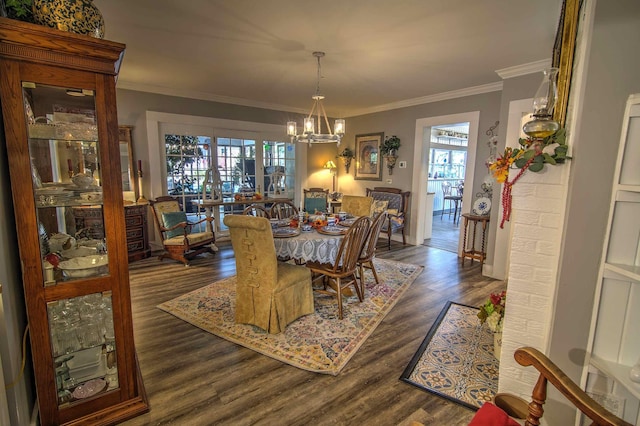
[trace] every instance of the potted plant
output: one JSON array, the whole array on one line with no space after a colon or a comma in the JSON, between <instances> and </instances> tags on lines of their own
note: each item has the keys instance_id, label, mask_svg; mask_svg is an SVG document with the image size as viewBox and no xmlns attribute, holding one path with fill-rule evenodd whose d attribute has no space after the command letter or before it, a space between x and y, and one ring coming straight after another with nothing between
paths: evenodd
<instances>
[{"instance_id":1,"label":"potted plant","mask_svg":"<svg viewBox=\"0 0 640 426\"><path fill-rule=\"evenodd\" d=\"M0 14L5 17L22 21L33 22L32 0L0 0Z\"/></svg>"},{"instance_id":2,"label":"potted plant","mask_svg":"<svg viewBox=\"0 0 640 426\"><path fill-rule=\"evenodd\" d=\"M386 137L381 147L381 151L387 161L387 165L390 175L392 175L393 168L394 168L398 157L397 152L401 144L400 142L400 138L395 135L390 136Z\"/></svg>"},{"instance_id":3,"label":"potted plant","mask_svg":"<svg viewBox=\"0 0 640 426\"><path fill-rule=\"evenodd\" d=\"M390 155L397 156L397 151L401 145L400 138L395 135L391 136L387 136L384 141L381 147L381 151L383 155Z\"/></svg>"},{"instance_id":4,"label":"potted plant","mask_svg":"<svg viewBox=\"0 0 640 426\"><path fill-rule=\"evenodd\" d=\"M339 155L338 153L338 157L342 158L343 161L345 165L346 173L349 173L349 170L352 159L355 157L353 150L348 147L346 147Z\"/></svg>"}]
</instances>

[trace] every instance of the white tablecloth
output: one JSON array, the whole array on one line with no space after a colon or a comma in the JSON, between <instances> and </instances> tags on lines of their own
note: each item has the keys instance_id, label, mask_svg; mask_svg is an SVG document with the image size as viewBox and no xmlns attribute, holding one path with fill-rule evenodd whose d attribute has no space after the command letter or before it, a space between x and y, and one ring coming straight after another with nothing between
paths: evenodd
<instances>
[{"instance_id":1,"label":"white tablecloth","mask_svg":"<svg viewBox=\"0 0 640 426\"><path fill-rule=\"evenodd\" d=\"M287 238L274 238L276 253L279 258L290 258L306 262L311 261L334 264L336 258L338 249L342 240L343 235L337 236L321 234L314 230L310 232L301 232L298 236Z\"/></svg>"}]
</instances>

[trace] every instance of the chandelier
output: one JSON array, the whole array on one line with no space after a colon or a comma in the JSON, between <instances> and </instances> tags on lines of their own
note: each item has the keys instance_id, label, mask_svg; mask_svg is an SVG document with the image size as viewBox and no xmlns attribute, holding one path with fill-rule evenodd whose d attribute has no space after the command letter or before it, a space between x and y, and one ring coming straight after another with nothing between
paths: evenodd
<instances>
[{"instance_id":1,"label":"chandelier","mask_svg":"<svg viewBox=\"0 0 640 426\"><path fill-rule=\"evenodd\" d=\"M315 94L312 98L314 102L309 115L304 119L303 126L303 132L300 136L297 133L296 121L289 121L287 124L287 133L293 141L309 143L330 143L337 142L338 147L345 132L345 119L336 119L334 126L335 133L332 133L326 113L323 104L324 96L320 94L320 85L321 71L320 58L325 56L325 52L313 52L313 56L317 58L317 85ZM322 133L322 120L323 118L327 128L327 133ZM314 114L317 114L318 127L316 133Z\"/></svg>"}]
</instances>

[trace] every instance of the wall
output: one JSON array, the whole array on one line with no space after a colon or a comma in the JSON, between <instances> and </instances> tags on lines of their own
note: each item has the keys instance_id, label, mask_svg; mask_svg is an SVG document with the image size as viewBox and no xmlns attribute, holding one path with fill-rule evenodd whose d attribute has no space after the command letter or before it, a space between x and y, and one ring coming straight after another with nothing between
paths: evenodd
<instances>
[{"instance_id":1,"label":"wall","mask_svg":"<svg viewBox=\"0 0 640 426\"><path fill-rule=\"evenodd\" d=\"M574 69L568 128L572 159L566 169L570 169L565 191L563 172L556 168L543 177L528 173L514 188L513 243L519 238L531 244L518 244L511 250L512 262L509 271L509 298L502 354L512 353L518 345L536 346L544 352L575 382L579 384L583 372L599 264L601 259L611 193L611 187L625 103L629 94L640 92L640 57L634 53L640 38L640 3L632 0L612 2L585 1L583 10L587 17L581 29L586 45L580 53L582 64ZM515 364L509 357L503 356L500 374L500 391L509 391L528 396L536 374ZM566 399L551 389L545 409L547 424L574 424L575 411ZM567 199L564 207L558 202Z\"/></svg>"},{"instance_id":2,"label":"wall","mask_svg":"<svg viewBox=\"0 0 640 426\"><path fill-rule=\"evenodd\" d=\"M351 194L364 195L366 187L381 186L391 186L411 190L411 180L413 175L412 156L414 145L415 121L420 118L474 111L480 111L480 119L478 151L476 155L476 177L473 188L474 194L479 191L481 182L486 173L484 162L489 153L489 149L482 134L498 119L500 108L500 91L492 92L355 117L349 117L346 121L347 132L340 147L330 144L308 147L308 179L302 186L331 188L331 179L329 173L321 167L328 159L333 159L338 166L336 183L338 191ZM284 134L286 121L293 119L301 120L302 115L298 114L196 100L118 89L117 93L118 109L118 117L120 124L133 125L133 157L143 161L143 169L149 168L148 147L145 116L146 110L276 124L282 124ZM356 134L383 132L387 135L397 135L402 141L398 161L407 161L408 165L405 169L395 167L391 177L383 159L383 181L354 180L355 161L351 167L348 175L341 160L334 157L346 146L354 148ZM142 188L147 194L149 189L147 181ZM391 183L387 183L387 179L391 179Z\"/></svg>"},{"instance_id":3,"label":"wall","mask_svg":"<svg viewBox=\"0 0 640 426\"><path fill-rule=\"evenodd\" d=\"M587 69L581 116L577 122L576 135L573 151L572 169L569 188L563 251L559 267L559 282L554 321L552 325L549 355L573 380L580 381L592 311L599 264L601 257L611 194L612 179L626 100L629 94L640 93L640 55L636 52L640 41L640 2L633 0L618 0L613 2L601 0L596 4ZM560 421L555 424L567 424Z\"/></svg>"},{"instance_id":4,"label":"wall","mask_svg":"<svg viewBox=\"0 0 640 426\"><path fill-rule=\"evenodd\" d=\"M4 136L0 130L0 199L0 284L2 288L0 308L0 355L4 377L0 376L0 385L4 386L12 382L19 376L22 360L22 337L27 325L26 314L20 269L16 228L10 184L6 147ZM7 390L7 401L12 425L27 425L30 421L31 410L35 404L35 389L33 382L31 363L27 362L24 376L17 383L13 388ZM30 357L29 350L26 357Z\"/></svg>"},{"instance_id":5,"label":"wall","mask_svg":"<svg viewBox=\"0 0 640 426\"><path fill-rule=\"evenodd\" d=\"M492 200L491 220L489 226L489 237L487 247L487 259L483 270L485 274L497 279L506 279L506 269L502 266L506 261L508 244L505 235L510 235L510 222L505 223L504 228L499 230L499 225L501 220L500 211L501 194L502 186L495 182ZM506 142L510 103L516 100L532 98L542 79L542 72L504 79L499 118L500 123L497 129L498 138L497 155L503 154ZM509 141L509 146L517 146L517 139ZM500 265L494 270L494 262ZM496 244L499 239L500 243Z\"/></svg>"}]
</instances>

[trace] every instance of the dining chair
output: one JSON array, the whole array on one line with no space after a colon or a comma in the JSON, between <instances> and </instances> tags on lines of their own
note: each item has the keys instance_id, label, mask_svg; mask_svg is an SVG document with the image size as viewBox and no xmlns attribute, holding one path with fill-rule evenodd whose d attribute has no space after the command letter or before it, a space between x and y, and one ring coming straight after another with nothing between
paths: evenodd
<instances>
[{"instance_id":1,"label":"dining chair","mask_svg":"<svg viewBox=\"0 0 640 426\"><path fill-rule=\"evenodd\" d=\"M454 190L450 182L442 182L443 200L443 204L441 212L441 220L445 209L445 207L447 200L449 203L448 215L450 218L451 212L451 204L454 203L454 223L457 223L457 220L460 204L462 200L462 196L461 193L453 193ZM459 192L459 187L456 187L456 192Z\"/></svg>"},{"instance_id":2,"label":"dining chair","mask_svg":"<svg viewBox=\"0 0 640 426\"><path fill-rule=\"evenodd\" d=\"M310 269L312 273L313 290L321 294L325 294L337 297L339 319L343 319L343 293L349 286L353 286L361 303L365 298L358 283L356 275L357 271L357 262L363 249L368 234L371 227L371 219L367 216L362 216L350 227L343 238L338 250L335 262L330 264L315 262L307 262L306 267ZM320 281L320 285L316 284Z\"/></svg>"},{"instance_id":3,"label":"dining chair","mask_svg":"<svg viewBox=\"0 0 640 426\"><path fill-rule=\"evenodd\" d=\"M364 297L364 269L367 268L372 271L376 284L379 284L379 279L373 262L376 252L376 247L380 232L387 219L388 215L387 211L381 211L376 217L371 225L364 247L357 262L359 270L359 275L361 291Z\"/></svg>"},{"instance_id":4,"label":"dining chair","mask_svg":"<svg viewBox=\"0 0 640 426\"><path fill-rule=\"evenodd\" d=\"M186 213L182 210L178 199L170 196L162 196L150 201L151 209L157 226L160 232L162 238L162 242L165 252L158 257L161 260L166 257L182 262L186 267L195 256L205 252L215 253L212 244L215 243L215 237L213 232L208 230L201 232L192 232L194 226L207 222L207 226L210 228L213 218L207 217L196 222L189 222Z\"/></svg>"},{"instance_id":5,"label":"dining chair","mask_svg":"<svg viewBox=\"0 0 640 426\"><path fill-rule=\"evenodd\" d=\"M304 197L304 210L310 214L314 214L317 212L326 212L328 209L328 204L329 190L321 188L311 188L307 189L303 189Z\"/></svg>"},{"instance_id":6,"label":"dining chair","mask_svg":"<svg viewBox=\"0 0 640 426\"><path fill-rule=\"evenodd\" d=\"M276 219L285 219L298 216L298 210L292 202L287 200L281 200L273 203L270 209L270 217Z\"/></svg>"},{"instance_id":7,"label":"dining chair","mask_svg":"<svg viewBox=\"0 0 640 426\"><path fill-rule=\"evenodd\" d=\"M244 215L226 215L223 220L225 225L229 228L232 245L235 254L237 279L236 284L235 322L255 325L272 334L279 333L285 329L288 324L300 317L314 312L313 294L310 271L305 267L277 261L273 236L269 219Z\"/></svg>"},{"instance_id":8,"label":"dining chair","mask_svg":"<svg viewBox=\"0 0 640 426\"><path fill-rule=\"evenodd\" d=\"M248 215L258 217L265 217L268 219L272 218L271 217L269 211L263 206L262 205L252 204L244 209L243 212L244 215Z\"/></svg>"}]
</instances>

